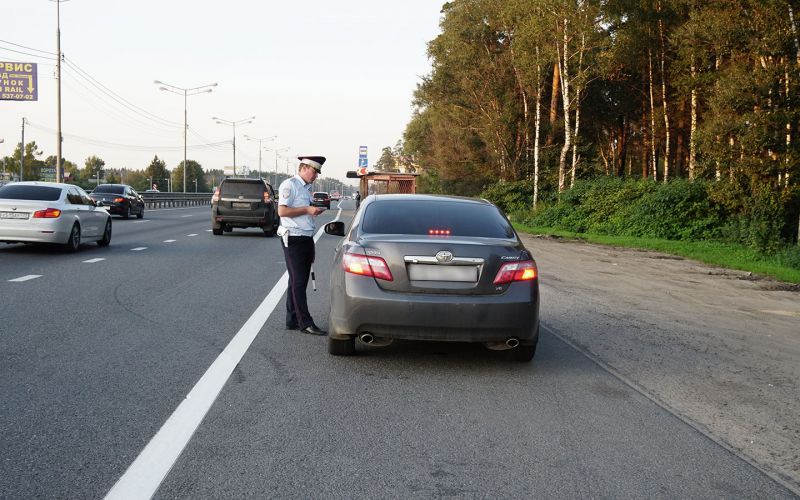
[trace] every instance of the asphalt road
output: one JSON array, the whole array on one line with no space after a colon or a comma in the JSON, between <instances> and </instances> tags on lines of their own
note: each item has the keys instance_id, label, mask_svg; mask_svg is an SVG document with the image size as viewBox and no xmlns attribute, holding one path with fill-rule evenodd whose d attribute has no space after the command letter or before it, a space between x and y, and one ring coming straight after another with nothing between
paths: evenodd
<instances>
[{"instance_id":1,"label":"asphalt road","mask_svg":"<svg viewBox=\"0 0 800 500\"><path fill-rule=\"evenodd\" d=\"M383 349L360 348L358 357L340 358L327 355L325 339L283 330L283 298L273 313L267 317L199 425L154 494L156 498L285 497L419 497L796 498L790 490L552 334L546 319L538 352L532 364L511 363L502 354L471 345L402 342ZM0 498L101 498L111 490L200 380L258 309L285 271L279 240L252 229L212 236L207 208L149 211L143 221L114 219L114 236L108 249L86 244L77 254L20 245L0 247L0 296L2 300L0 350ZM309 291L312 313L322 328L327 325L329 259L339 238L323 235L317 243L317 292ZM338 215L333 209L320 217L318 226ZM548 317L548 300L544 298L542 315ZM340 216L346 221L353 213L345 209Z\"/></svg>"}]
</instances>

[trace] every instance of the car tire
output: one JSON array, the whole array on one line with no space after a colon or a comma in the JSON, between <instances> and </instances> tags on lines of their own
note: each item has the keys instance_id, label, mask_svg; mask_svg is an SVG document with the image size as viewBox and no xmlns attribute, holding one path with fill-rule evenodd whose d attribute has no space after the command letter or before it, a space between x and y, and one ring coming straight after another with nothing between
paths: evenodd
<instances>
[{"instance_id":1,"label":"car tire","mask_svg":"<svg viewBox=\"0 0 800 500\"><path fill-rule=\"evenodd\" d=\"M137 219L142 219L144 214L144 206L142 206L138 214L137 215Z\"/></svg>"},{"instance_id":2,"label":"car tire","mask_svg":"<svg viewBox=\"0 0 800 500\"><path fill-rule=\"evenodd\" d=\"M213 235L223 235L223 229L222 227L216 228L212 227L212 231Z\"/></svg>"},{"instance_id":3,"label":"car tire","mask_svg":"<svg viewBox=\"0 0 800 500\"><path fill-rule=\"evenodd\" d=\"M265 237L270 237L274 236L274 230L271 226L269 227L262 227L262 231L263 231Z\"/></svg>"},{"instance_id":4,"label":"car tire","mask_svg":"<svg viewBox=\"0 0 800 500\"><path fill-rule=\"evenodd\" d=\"M233 230L234 229L230 226L224 225L222 227L224 232L232 232Z\"/></svg>"},{"instance_id":5,"label":"car tire","mask_svg":"<svg viewBox=\"0 0 800 500\"><path fill-rule=\"evenodd\" d=\"M531 345L520 345L510 350L510 354L513 361L524 362L530 362L534 358L536 350L536 344Z\"/></svg>"},{"instance_id":6,"label":"car tire","mask_svg":"<svg viewBox=\"0 0 800 500\"><path fill-rule=\"evenodd\" d=\"M131 206L127 206L125 209L125 211L123 213L123 218L125 219L129 219L131 214L130 207Z\"/></svg>"},{"instance_id":7,"label":"car tire","mask_svg":"<svg viewBox=\"0 0 800 500\"><path fill-rule=\"evenodd\" d=\"M69 238L66 244L66 250L69 252L75 252L79 249L81 240L81 233L79 224L75 223L72 228L70 234Z\"/></svg>"},{"instance_id":8,"label":"car tire","mask_svg":"<svg viewBox=\"0 0 800 500\"><path fill-rule=\"evenodd\" d=\"M331 355L344 356L349 356L355 354L355 337L350 337L344 340L336 339L329 337L328 342L328 351Z\"/></svg>"},{"instance_id":9,"label":"car tire","mask_svg":"<svg viewBox=\"0 0 800 500\"><path fill-rule=\"evenodd\" d=\"M112 232L112 224L109 216L109 218L106 223L105 229L102 237L97 243L98 246L103 247L107 246L110 244Z\"/></svg>"}]
</instances>

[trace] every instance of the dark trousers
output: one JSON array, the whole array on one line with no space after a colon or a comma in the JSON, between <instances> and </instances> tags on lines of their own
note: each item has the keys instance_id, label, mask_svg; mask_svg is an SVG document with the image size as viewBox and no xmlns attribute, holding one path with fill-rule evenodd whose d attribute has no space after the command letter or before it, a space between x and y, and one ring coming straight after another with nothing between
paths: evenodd
<instances>
[{"instance_id":1,"label":"dark trousers","mask_svg":"<svg viewBox=\"0 0 800 500\"><path fill-rule=\"evenodd\" d=\"M286 326L290 328L297 327L302 329L315 324L308 310L306 291L315 254L314 238L305 236L289 236L288 241L288 247L283 247L286 262L289 275L286 306Z\"/></svg>"}]
</instances>

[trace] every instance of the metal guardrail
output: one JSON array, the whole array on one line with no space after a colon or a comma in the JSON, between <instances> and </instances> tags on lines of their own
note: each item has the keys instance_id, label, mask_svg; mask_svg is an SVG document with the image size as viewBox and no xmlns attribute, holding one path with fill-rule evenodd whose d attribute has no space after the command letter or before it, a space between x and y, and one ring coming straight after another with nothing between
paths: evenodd
<instances>
[{"instance_id":1,"label":"metal guardrail","mask_svg":"<svg viewBox=\"0 0 800 500\"><path fill-rule=\"evenodd\" d=\"M140 193L145 203L146 208L186 207L191 206L197 206L210 205L212 193L198 193L164 192L154 193Z\"/></svg>"}]
</instances>

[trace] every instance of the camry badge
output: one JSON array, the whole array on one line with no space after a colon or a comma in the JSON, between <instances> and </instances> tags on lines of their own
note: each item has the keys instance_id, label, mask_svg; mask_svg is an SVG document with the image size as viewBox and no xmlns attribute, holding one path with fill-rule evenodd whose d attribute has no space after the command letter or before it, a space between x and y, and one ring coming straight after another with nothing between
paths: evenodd
<instances>
[{"instance_id":1,"label":"camry badge","mask_svg":"<svg viewBox=\"0 0 800 500\"><path fill-rule=\"evenodd\" d=\"M447 251L439 251L435 256L436 260L441 263L449 263L453 261L453 255L451 252Z\"/></svg>"}]
</instances>

